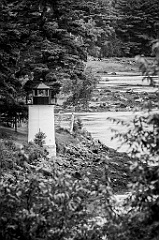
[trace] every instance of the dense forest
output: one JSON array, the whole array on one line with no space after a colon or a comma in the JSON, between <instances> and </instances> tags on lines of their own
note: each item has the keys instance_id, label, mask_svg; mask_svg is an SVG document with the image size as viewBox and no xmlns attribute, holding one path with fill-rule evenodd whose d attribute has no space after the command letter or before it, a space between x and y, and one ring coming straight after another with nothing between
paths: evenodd
<instances>
[{"instance_id":1,"label":"dense forest","mask_svg":"<svg viewBox=\"0 0 159 240\"><path fill-rule=\"evenodd\" d=\"M75 105L82 99L87 99L96 81L92 76L90 72L85 72L85 64L89 55L100 58L107 57L124 57L126 56L133 57L137 54L151 55L151 45L155 42L158 37L159 27L159 7L158 0L152 0L150 5L150 0L115 0L98 0L94 1L82 0L57 0L33 1L25 0L15 1L1 0L0 5L0 28L1 32L0 39L0 91L2 106L9 106L4 110L12 112L14 116L18 109L21 99L25 91L29 92L30 87L34 85L38 79L42 78L50 86L54 89L54 94L61 90L69 95L69 101Z\"/></svg>"}]
</instances>

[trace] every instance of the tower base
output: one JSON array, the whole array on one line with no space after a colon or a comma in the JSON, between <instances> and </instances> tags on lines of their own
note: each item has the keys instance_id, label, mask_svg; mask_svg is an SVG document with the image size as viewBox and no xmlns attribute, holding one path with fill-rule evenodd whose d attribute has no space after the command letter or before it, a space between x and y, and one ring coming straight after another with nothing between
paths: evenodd
<instances>
[{"instance_id":1,"label":"tower base","mask_svg":"<svg viewBox=\"0 0 159 240\"><path fill-rule=\"evenodd\" d=\"M56 152L55 135L54 116L54 106L52 105L29 105L29 112L28 131L28 142L33 142L35 138L36 134L40 132L45 133L46 137L44 140L45 141L44 146L47 150L49 153L49 157L53 157L56 156Z\"/></svg>"},{"instance_id":2,"label":"tower base","mask_svg":"<svg viewBox=\"0 0 159 240\"><path fill-rule=\"evenodd\" d=\"M48 152L49 153L48 156L49 158L54 157L56 157L56 145L44 145L44 146Z\"/></svg>"}]
</instances>

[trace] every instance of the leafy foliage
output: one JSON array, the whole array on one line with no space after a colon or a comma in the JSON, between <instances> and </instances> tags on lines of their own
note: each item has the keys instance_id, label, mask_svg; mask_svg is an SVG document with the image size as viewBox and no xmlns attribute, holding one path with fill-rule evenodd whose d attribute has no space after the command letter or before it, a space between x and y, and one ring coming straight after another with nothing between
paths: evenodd
<instances>
[{"instance_id":1,"label":"leafy foliage","mask_svg":"<svg viewBox=\"0 0 159 240\"><path fill-rule=\"evenodd\" d=\"M116 30L117 38L122 41L121 47L123 52L123 56L133 56L139 54L144 54L149 56L151 53L151 42L158 38L159 17L158 19L159 8L158 1L156 0L151 1L151 8L149 0L141 1L143 0L117 0L115 6L117 13L117 21Z\"/></svg>"},{"instance_id":2,"label":"leafy foliage","mask_svg":"<svg viewBox=\"0 0 159 240\"><path fill-rule=\"evenodd\" d=\"M20 101L24 101L24 90L28 92L39 80L41 78L51 87L55 94L59 93L65 85L66 80L70 87L67 94L72 96L72 100L77 94L77 98L83 98L78 87L83 85L87 86L87 77L84 72L85 62L87 59L87 40L91 38L87 30L79 19L83 19L89 9L85 0L79 1L68 0L52 1L49 0L45 1L22 1L1 1L1 9L0 7L1 16L0 20L1 26L1 48L0 52L1 60L1 76L0 80L2 105L4 105L4 99L8 105L15 102L15 100L18 105ZM68 5L72 6L68 9ZM73 100L75 104L78 102Z\"/></svg>"},{"instance_id":3,"label":"leafy foliage","mask_svg":"<svg viewBox=\"0 0 159 240\"><path fill-rule=\"evenodd\" d=\"M130 193L127 199L127 204L124 206L127 208L126 213L121 214L117 221L112 223L110 227L111 231L110 232L106 225L105 229L108 234L110 239L119 238L117 239L123 240L127 239L134 240L151 240L158 239L159 233L159 187L159 118L159 114L152 109L144 113L140 116L136 116L133 121L133 127L125 134L118 134L119 137L130 146L130 153L132 157L132 161L130 169L132 174L132 180L129 185ZM151 70L152 71L158 71L158 65L159 61L158 56L158 44L155 44L153 48L157 50L155 51L156 55L155 60L152 70L151 67L147 69L145 64L147 60L139 57L142 71L143 69L143 75ZM115 234L112 232L115 231Z\"/></svg>"},{"instance_id":4,"label":"leafy foliage","mask_svg":"<svg viewBox=\"0 0 159 240\"><path fill-rule=\"evenodd\" d=\"M100 226L93 219L95 216L90 209L90 204L94 198L99 198L104 205L108 217L111 212L110 202L111 200L111 190L109 186L109 179L106 174L107 170L101 168L102 182L100 179L95 181L93 179L94 172L96 167L92 161L82 163L78 161L70 162L70 167L67 166L69 162L58 158L56 160L48 159L46 153L43 148L32 143L23 147L23 149L19 149L11 142L1 142L0 149L1 162L0 181L0 191L1 195L0 210L0 237L3 239L60 239L102 239L102 226ZM76 169L80 169L81 176L79 177Z\"/></svg>"},{"instance_id":5,"label":"leafy foliage","mask_svg":"<svg viewBox=\"0 0 159 240\"><path fill-rule=\"evenodd\" d=\"M87 110L89 101L91 98L91 96L92 92L99 80L99 78L93 75L92 70L92 69L88 67L88 68L85 69L84 74L85 74L84 81L80 81L77 79L73 79L71 87L69 82L66 83L64 87L64 92L68 94L69 91L69 94L72 90L72 95L68 97L64 104L65 105L72 105L77 107L81 105Z\"/></svg>"},{"instance_id":6,"label":"leafy foliage","mask_svg":"<svg viewBox=\"0 0 159 240\"><path fill-rule=\"evenodd\" d=\"M115 39L115 31L114 27L115 21L115 17L113 13L113 8L112 1L106 0L97 0L99 1L94 1L94 3L88 2L89 10L89 14L86 19L85 28L88 29L90 36L91 34L91 38L88 42L88 54L89 54L100 59L103 57L109 57L114 55L114 49L112 43Z\"/></svg>"}]
</instances>

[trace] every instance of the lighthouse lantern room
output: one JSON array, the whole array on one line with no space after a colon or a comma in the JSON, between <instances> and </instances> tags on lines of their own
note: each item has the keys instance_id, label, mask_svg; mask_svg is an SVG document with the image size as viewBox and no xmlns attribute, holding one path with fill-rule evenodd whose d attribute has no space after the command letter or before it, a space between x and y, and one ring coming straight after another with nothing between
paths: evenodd
<instances>
[{"instance_id":1,"label":"lighthouse lantern room","mask_svg":"<svg viewBox=\"0 0 159 240\"><path fill-rule=\"evenodd\" d=\"M41 81L40 82L40 83L32 89L32 100L30 105L29 103L29 111L28 132L28 142L33 141L34 141L36 133L42 132L46 134L45 142L44 146L45 146L49 153L49 156L52 157L56 156L55 134L54 119L54 104L51 103L51 88L45 84Z\"/></svg>"}]
</instances>

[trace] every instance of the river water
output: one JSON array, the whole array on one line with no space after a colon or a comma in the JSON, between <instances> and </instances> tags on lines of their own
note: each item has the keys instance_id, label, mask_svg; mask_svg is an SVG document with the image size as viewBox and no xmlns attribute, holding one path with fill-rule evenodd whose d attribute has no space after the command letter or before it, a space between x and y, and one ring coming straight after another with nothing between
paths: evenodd
<instances>
[{"instance_id":1,"label":"river water","mask_svg":"<svg viewBox=\"0 0 159 240\"><path fill-rule=\"evenodd\" d=\"M118 131L123 133L128 131L128 126L122 126L121 124L113 123L114 122L108 118L123 120L126 123L130 123L133 118L136 115L132 112L97 112L91 113L93 112L89 113L74 113L75 118L77 118L81 119L83 124L83 128L84 128L91 133L94 139L98 140L98 139L109 147L119 151L119 152L123 152L127 151L128 147L125 143L122 147L121 145L121 141L118 140L120 139L115 139L111 140L114 135L113 129L115 129ZM71 117L72 113L66 113L58 117L62 119L60 122L61 127L69 129L70 127Z\"/></svg>"},{"instance_id":2,"label":"river water","mask_svg":"<svg viewBox=\"0 0 159 240\"><path fill-rule=\"evenodd\" d=\"M102 89L110 87L112 88L113 86L116 90L123 91L128 91L126 90L131 89L135 92L154 92L158 90L158 86L159 80L158 76L154 76L152 80L156 83L156 87L149 86L149 81L145 79L146 80L143 80L143 76L102 76L100 81L98 85L97 86L98 89Z\"/></svg>"},{"instance_id":3,"label":"river water","mask_svg":"<svg viewBox=\"0 0 159 240\"><path fill-rule=\"evenodd\" d=\"M114 135L113 128L120 132L128 132L128 127L124 125L114 123L107 118L112 118L122 120L129 124L136 114L140 114L142 113L126 112L102 112L74 113L74 115L82 120L83 126L86 130L90 132L94 138L94 139L98 139L109 147L124 153L128 150L128 146L125 144L121 146L121 141L118 139L111 139ZM98 89L102 89L114 86L114 87L120 91L127 91L128 88L130 88L135 92L145 91L146 92L155 92L158 88L150 87L148 82L142 80L143 76L106 76L102 76L101 80L97 86ZM61 119L60 123L61 127L68 128L70 127L70 122L72 113L61 114L60 119ZM154 80L158 82L158 78L156 76Z\"/></svg>"}]
</instances>

